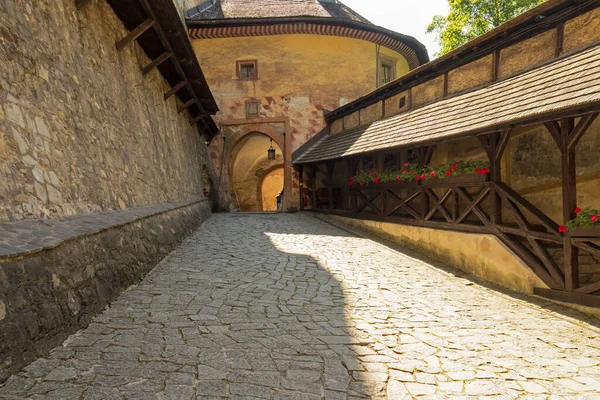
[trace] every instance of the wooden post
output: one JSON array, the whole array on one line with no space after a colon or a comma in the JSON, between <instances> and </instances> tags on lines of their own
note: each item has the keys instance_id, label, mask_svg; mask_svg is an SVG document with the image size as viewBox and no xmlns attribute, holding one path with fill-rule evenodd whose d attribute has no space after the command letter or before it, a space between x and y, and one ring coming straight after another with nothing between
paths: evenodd
<instances>
[{"instance_id":1,"label":"wooden post","mask_svg":"<svg viewBox=\"0 0 600 400\"><path fill-rule=\"evenodd\" d=\"M491 213L490 218L492 224L497 225L502 224L502 207L501 198L497 192L496 184L501 182L501 159L507 146L510 135L510 130L506 130L501 132L500 132L478 137L488 157L490 164L490 180L495 184L490 186L491 206Z\"/></svg>"},{"instance_id":2,"label":"wooden post","mask_svg":"<svg viewBox=\"0 0 600 400\"><path fill-rule=\"evenodd\" d=\"M312 194L311 192L312 198L311 205L313 210L317 209L317 194L316 181L317 183L316 176L316 172L317 166L318 165L315 164L311 165L311 182Z\"/></svg>"},{"instance_id":3,"label":"wooden post","mask_svg":"<svg viewBox=\"0 0 600 400\"><path fill-rule=\"evenodd\" d=\"M423 146L418 149L418 161L421 166L427 166L431 161L435 147L435 145L431 145L429 146ZM429 197L425 190L420 185L419 189L421 192L421 199L422 203L421 205L422 217L424 218L428 215L430 207Z\"/></svg>"},{"instance_id":4,"label":"wooden post","mask_svg":"<svg viewBox=\"0 0 600 400\"><path fill-rule=\"evenodd\" d=\"M303 165L299 165L298 169L299 177L299 194L300 200L299 207L300 211L304 211L304 183L303 174L304 170Z\"/></svg>"},{"instance_id":5,"label":"wooden post","mask_svg":"<svg viewBox=\"0 0 600 400\"><path fill-rule=\"evenodd\" d=\"M177 112L180 113L184 111L188 108L195 103L196 103L196 99L190 99L190 100L183 104L178 107Z\"/></svg>"},{"instance_id":6,"label":"wooden post","mask_svg":"<svg viewBox=\"0 0 600 400\"><path fill-rule=\"evenodd\" d=\"M349 205L350 209L354 215L356 212L356 207L357 202L356 195L353 190L349 187ZM347 162L347 164L348 176L349 174L348 181L350 176L354 176L356 172L356 167L357 163L355 159L350 159Z\"/></svg>"},{"instance_id":7,"label":"wooden post","mask_svg":"<svg viewBox=\"0 0 600 400\"><path fill-rule=\"evenodd\" d=\"M334 164L334 162L328 162L326 165L326 176L328 192L328 210L332 210L334 205L333 192L334 194L333 187Z\"/></svg>"},{"instance_id":8,"label":"wooden post","mask_svg":"<svg viewBox=\"0 0 600 400\"><path fill-rule=\"evenodd\" d=\"M563 204L563 223L575 217L574 210L577 205L576 177L576 159L575 150L578 142L597 117L598 113L583 115L576 127L574 123L574 118L563 118L560 122L554 121L544 124L559 148L561 153L562 198ZM572 241L569 232L565 232L563 236L565 290L572 291L579 287L579 277L578 248L572 245Z\"/></svg>"},{"instance_id":9,"label":"wooden post","mask_svg":"<svg viewBox=\"0 0 600 400\"><path fill-rule=\"evenodd\" d=\"M124 49L128 45L134 41L149 29L154 26L155 20L147 19L134 29L124 38L116 43L116 48L120 51Z\"/></svg>"},{"instance_id":10,"label":"wooden post","mask_svg":"<svg viewBox=\"0 0 600 400\"><path fill-rule=\"evenodd\" d=\"M577 205L576 184L576 176L575 147L569 149L569 138L574 126L574 118L566 118L561 120L560 129L561 163L562 178L563 216L564 222L574 218L574 210ZM572 291L579 286L578 248L572 245L570 234L568 232L563 236L564 256L565 288L568 291Z\"/></svg>"}]
</instances>

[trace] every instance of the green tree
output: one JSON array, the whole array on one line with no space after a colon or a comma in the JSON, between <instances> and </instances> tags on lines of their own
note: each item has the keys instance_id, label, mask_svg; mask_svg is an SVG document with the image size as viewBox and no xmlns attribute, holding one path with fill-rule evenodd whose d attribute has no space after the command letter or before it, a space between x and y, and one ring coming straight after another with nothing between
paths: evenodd
<instances>
[{"instance_id":1,"label":"green tree","mask_svg":"<svg viewBox=\"0 0 600 400\"><path fill-rule=\"evenodd\" d=\"M484 33L500 25L510 19L543 2L545 0L448 0L450 7L448 16L436 15L427 29L428 34L434 32L437 36L437 41L440 45L440 52L435 55L439 56L445 54Z\"/></svg>"}]
</instances>

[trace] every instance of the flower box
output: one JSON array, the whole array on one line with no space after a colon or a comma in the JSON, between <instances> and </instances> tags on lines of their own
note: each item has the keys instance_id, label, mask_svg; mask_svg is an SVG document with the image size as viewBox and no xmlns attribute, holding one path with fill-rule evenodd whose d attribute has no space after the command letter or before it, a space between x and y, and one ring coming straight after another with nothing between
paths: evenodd
<instances>
[{"instance_id":1,"label":"flower box","mask_svg":"<svg viewBox=\"0 0 600 400\"><path fill-rule=\"evenodd\" d=\"M594 226L586 228L576 228L572 230L569 231L570 236L574 238L600 238L600 223L598 223L594 225Z\"/></svg>"},{"instance_id":2,"label":"flower box","mask_svg":"<svg viewBox=\"0 0 600 400\"><path fill-rule=\"evenodd\" d=\"M438 186L444 184L468 184L488 182L489 178L489 173L481 175L482 174L465 174L455 175L447 177L441 178L434 177L424 182L424 185L429 186Z\"/></svg>"},{"instance_id":3,"label":"flower box","mask_svg":"<svg viewBox=\"0 0 600 400\"><path fill-rule=\"evenodd\" d=\"M379 190L392 189L413 188L419 186L421 182L413 181L397 181L393 182L378 183L378 184L373 182L366 184L362 186L358 183L354 183L349 187L353 190Z\"/></svg>"}]
</instances>

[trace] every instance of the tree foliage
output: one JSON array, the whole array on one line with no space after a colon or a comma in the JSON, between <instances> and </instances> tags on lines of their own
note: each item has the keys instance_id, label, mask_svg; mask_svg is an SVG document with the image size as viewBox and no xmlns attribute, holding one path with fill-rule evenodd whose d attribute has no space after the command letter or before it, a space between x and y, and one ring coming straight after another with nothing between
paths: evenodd
<instances>
[{"instance_id":1,"label":"tree foliage","mask_svg":"<svg viewBox=\"0 0 600 400\"><path fill-rule=\"evenodd\" d=\"M436 15L427 29L428 33L436 33L437 41L440 45L440 52L435 55L439 56L445 54L484 33L500 25L510 19L543 2L545 0L448 0L450 7L448 16Z\"/></svg>"}]
</instances>

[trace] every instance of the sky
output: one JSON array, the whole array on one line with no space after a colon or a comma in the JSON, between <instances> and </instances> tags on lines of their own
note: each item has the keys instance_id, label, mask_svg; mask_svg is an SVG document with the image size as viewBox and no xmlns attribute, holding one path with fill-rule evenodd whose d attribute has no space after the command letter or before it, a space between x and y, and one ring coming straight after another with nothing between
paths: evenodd
<instances>
[{"instance_id":1,"label":"sky","mask_svg":"<svg viewBox=\"0 0 600 400\"><path fill-rule=\"evenodd\" d=\"M345 4L361 15L375 24L394 31L414 37L426 46L428 50L430 58L433 59L435 53L439 50L439 46L435 42L435 34L427 34L426 30L431 21L433 16L437 14L446 15L449 11L448 0L420 0L416 1L408 0L340 0Z\"/></svg>"}]
</instances>

